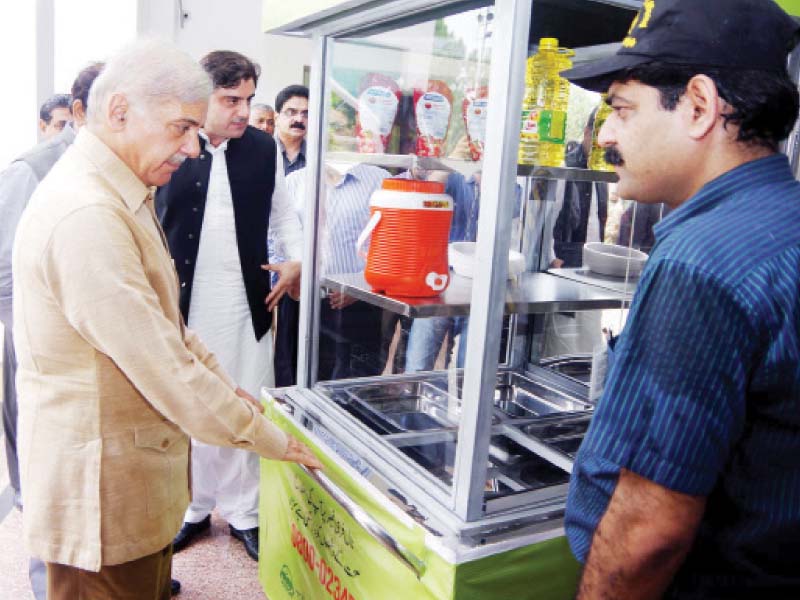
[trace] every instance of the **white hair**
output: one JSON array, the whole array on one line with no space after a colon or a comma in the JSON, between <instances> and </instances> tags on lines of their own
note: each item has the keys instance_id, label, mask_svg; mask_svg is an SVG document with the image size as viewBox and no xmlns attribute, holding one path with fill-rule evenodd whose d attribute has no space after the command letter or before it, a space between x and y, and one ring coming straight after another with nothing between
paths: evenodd
<instances>
[{"instance_id":1,"label":"white hair","mask_svg":"<svg viewBox=\"0 0 800 600\"><path fill-rule=\"evenodd\" d=\"M163 100L176 100L184 104L207 101L213 90L211 79L199 63L172 43L160 40L146 39L136 41L124 47L107 62L103 70L90 88L87 120L97 123L107 108L110 98L117 93L124 94L131 106L151 106Z\"/></svg>"}]
</instances>

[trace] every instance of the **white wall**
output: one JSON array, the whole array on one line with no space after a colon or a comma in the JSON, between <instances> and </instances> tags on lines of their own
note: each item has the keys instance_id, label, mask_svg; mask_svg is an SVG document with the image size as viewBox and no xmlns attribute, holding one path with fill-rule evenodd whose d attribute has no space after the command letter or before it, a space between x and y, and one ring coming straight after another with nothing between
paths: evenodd
<instances>
[{"instance_id":1,"label":"white wall","mask_svg":"<svg viewBox=\"0 0 800 600\"><path fill-rule=\"evenodd\" d=\"M181 26L177 10L178 2L159 0L140 0L139 21L139 31L141 35L155 35L174 40L179 46L198 59L209 51L221 49L239 51L260 64L262 73L256 94L256 101L272 104L278 91L287 85L302 83L303 67L310 64L311 54L311 42L306 39L264 34L261 30L262 14L262 0L182 0L183 10L189 14Z\"/></svg>"},{"instance_id":2,"label":"white wall","mask_svg":"<svg viewBox=\"0 0 800 600\"><path fill-rule=\"evenodd\" d=\"M0 68L3 74L3 92L0 96L0 130L4 133L0 146L0 171L4 170L8 163L30 147L36 142L38 115L36 65L35 27L35 2L0 2Z\"/></svg>"}]
</instances>

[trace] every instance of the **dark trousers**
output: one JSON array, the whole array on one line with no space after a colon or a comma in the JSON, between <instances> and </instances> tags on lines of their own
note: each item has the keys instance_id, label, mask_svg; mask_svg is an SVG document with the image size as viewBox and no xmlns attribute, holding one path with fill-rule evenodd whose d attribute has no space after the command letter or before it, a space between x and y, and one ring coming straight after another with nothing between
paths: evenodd
<instances>
[{"instance_id":1,"label":"dark trousers","mask_svg":"<svg viewBox=\"0 0 800 600\"><path fill-rule=\"evenodd\" d=\"M354 377L366 377L382 373L387 360L389 340L384 339L383 309L359 301L341 309L335 310L331 308L328 299L323 299L320 316L318 380L333 380Z\"/></svg>"},{"instance_id":2,"label":"dark trousers","mask_svg":"<svg viewBox=\"0 0 800 600\"><path fill-rule=\"evenodd\" d=\"M20 483L17 450L17 401L15 383L15 377L17 364L14 349L12 333L10 328L6 327L4 331L3 356L3 392L2 415L5 443L6 457L8 468L10 483L16 493L20 492Z\"/></svg>"},{"instance_id":3,"label":"dark trousers","mask_svg":"<svg viewBox=\"0 0 800 600\"><path fill-rule=\"evenodd\" d=\"M299 316L299 303L291 298L286 294L279 300L275 338L274 363L275 387L282 387L296 385L298 353Z\"/></svg>"},{"instance_id":4,"label":"dark trousers","mask_svg":"<svg viewBox=\"0 0 800 600\"><path fill-rule=\"evenodd\" d=\"M49 600L170 600L172 553L172 544L151 555L117 565L103 566L99 572L88 571L74 567L55 563L47 563L48 588L47 595Z\"/></svg>"}]
</instances>

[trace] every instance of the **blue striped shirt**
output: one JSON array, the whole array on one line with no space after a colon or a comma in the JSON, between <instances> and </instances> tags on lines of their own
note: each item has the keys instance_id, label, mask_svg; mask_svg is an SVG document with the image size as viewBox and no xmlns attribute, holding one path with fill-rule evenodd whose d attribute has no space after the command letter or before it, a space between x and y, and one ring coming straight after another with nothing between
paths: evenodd
<instances>
[{"instance_id":1,"label":"blue striped shirt","mask_svg":"<svg viewBox=\"0 0 800 600\"><path fill-rule=\"evenodd\" d=\"M349 170L339 182L334 185L327 185L323 220L321 254L323 274L354 273L363 271L365 267L365 260L356 253L356 241L369 220L369 200L375 190L379 189L383 180L391 176L389 172L381 168L365 164L358 164ZM305 198L305 172L302 170L287 176L287 185L290 194L295 200L295 207L302 221ZM364 248L365 252L368 244Z\"/></svg>"},{"instance_id":2,"label":"blue striped shirt","mask_svg":"<svg viewBox=\"0 0 800 600\"><path fill-rule=\"evenodd\" d=\"M575 462L567 506L565 529L574 553L581 562L586 560L592 537L615 488L620 468L625 468L671 490L709 498L694 547L674 581L671 593L676 597L763 597L756 590L800 598L800 330L800 184L794 180L785 155L775 155L740 166L709 183L655 227L656 243L639 284L625 329L618 341L604 392Z\"/></svg>"}]
</instances>

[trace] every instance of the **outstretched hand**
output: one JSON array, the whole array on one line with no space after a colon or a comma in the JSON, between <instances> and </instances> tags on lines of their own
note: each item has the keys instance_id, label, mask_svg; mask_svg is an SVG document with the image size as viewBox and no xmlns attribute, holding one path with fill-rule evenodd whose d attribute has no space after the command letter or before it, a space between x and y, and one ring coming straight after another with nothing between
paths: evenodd
<instances>
[{"instance_id":1,"label":"outstretched hand","mask_svg":"<svg viewBox=\"0 0 800 600\"><path fill-rule=\"evenodd\" d=\"M287 450L284 456L281 460L289 462L295 462L306 466L313 469L322 469L323 465L308 446L296 439L293 435L287 434L288 440Z\"/></svg>"},{"instance_id":2,"label":"outstretched hand","mask_svg":"<svg viewBox=\"0 0 800 600\"><path fill-rule=\"evenodd\" d=\"M265 300L268 310L271 311L276 307L281 297L287 293L295 300L299 299L301 274L301 261L287 261L281 263L260 265L263 270L274 272L278 274L278 280Z\"/></svg>"}]
</instances>

